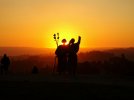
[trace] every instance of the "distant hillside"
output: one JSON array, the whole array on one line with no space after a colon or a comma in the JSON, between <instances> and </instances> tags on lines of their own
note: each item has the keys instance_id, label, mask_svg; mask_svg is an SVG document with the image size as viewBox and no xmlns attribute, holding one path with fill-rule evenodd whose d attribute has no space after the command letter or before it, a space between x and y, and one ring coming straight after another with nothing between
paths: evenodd
<instances>
[{"instance_id":1,"label":"distant hillside","mask_svg":"<svg viewBox=\"0 0 134 100\"><path fill-rule=\"evenodd\" d=\"M126 57L127 58L131 60L134 60L134 48L115 48L113 49L105 49L101 50L103 49L99 50L98 49L96 50L90 50L92 51L89 50L88 52L84 53L81 52L79 55L79 61L83 62L83 61L87 60L88 61L96 61L105 60L110 58L116 56L120 57L123 53Z\"/></svg>"},{"instance_id":2,"label":"distant hillside","mask_svg":"<svg viewBox=\"0 0 134 100\"><path fill-rule=\"evenodd\" d=\"M6 53L11 56L15 56L26 55L53 55L55 51L56 48L38 48L24 47L0 47L0 56L4 54L5 53ZM91 48L80 48L79 53L82 52L86 52L94 50L94 49ZM96 50L101 50L99 49L95 49Z\"/></svg>"},{"instance_id":3,"label":"distant hillside","mask_svg":"<svg viewBox=\"0 0 134 100\"><path fill-rule=\"evenodd\" d=\"M134 61L134 48L115 48L117 49L111 49L106 51L112 53L113 53L118 56L122 54L126 54L124 55L129 59L133 59Z\"/></svg>"},{"instance_id":4,"label":"distant hillside","mask_svg":"<svg viewBox=\"0 0 134 100\"><path fill-rule=\"evenodd\" d=\"M130 59L134 59L134 48L115 48L111 49L107 48L80 48L79 53L82 57L81 56L81 60L84 55L84 58L92 59L95 58L93 59L97 58L98 59L102 57L107 56L106 58L110 56L115 55L120 56L121 54L125 54L127 58L128 57ZM30 55L54 55L55 49L53 48L54 49L50 48L38 48L22 47L0 47L0 56L4 54L5 53L6 53L11 56L16 56L25 55L23 56ZM82 54L83 53L85 54Z\"/></svg>"},{"instance_id":5,"label":"distant hillside","mask_svg":"<svg viewBox=\"0 0 134 100\"><path fill-rule=\"evenodd\" d=\"M48 55L49 54L50 55L54 53L54 49L48 48L37 48L23 47L0 47L0 56L4 54L5 53L11 56L27 55Z\"/></svg>"}]
</instances>

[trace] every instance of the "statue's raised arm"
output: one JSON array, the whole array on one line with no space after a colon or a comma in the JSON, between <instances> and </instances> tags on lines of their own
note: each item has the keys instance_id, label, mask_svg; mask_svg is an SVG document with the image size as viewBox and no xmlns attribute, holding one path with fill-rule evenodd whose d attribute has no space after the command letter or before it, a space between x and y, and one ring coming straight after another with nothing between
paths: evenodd
<instances>
[{"instance_id":1,"label":"statue's raised arm","mask_svg":"<svg viewBox=\"0 0 134 100\"><path fill-rule=\"evenodd\" d=\"M81 40L81 36L78 36L78 42L76 43L80 44Z\"/></svg>"}]
</instances>

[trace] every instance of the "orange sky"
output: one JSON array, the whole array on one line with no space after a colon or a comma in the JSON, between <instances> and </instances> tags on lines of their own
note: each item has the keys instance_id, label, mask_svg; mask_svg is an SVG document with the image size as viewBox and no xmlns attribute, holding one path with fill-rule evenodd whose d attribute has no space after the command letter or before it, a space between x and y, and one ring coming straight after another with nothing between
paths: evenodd
<instances>
[{"instance_id":1,"label":"orange sky","mask_svg":"<svg viewBox=\"0 0 134 100\"><path fill-rule=\"evenodd\" d=\"M134 46L134 0L0 0L0 46L4 46L27 47L51 48L56 47L55 43L53 39L53 34L59 32L60 34L60 40L65 37L69 41L72 37L77 40L79 34L82 38L81 47L87 47L91 48L102 47L130 47Z\"/></svg>"}]
</instances>

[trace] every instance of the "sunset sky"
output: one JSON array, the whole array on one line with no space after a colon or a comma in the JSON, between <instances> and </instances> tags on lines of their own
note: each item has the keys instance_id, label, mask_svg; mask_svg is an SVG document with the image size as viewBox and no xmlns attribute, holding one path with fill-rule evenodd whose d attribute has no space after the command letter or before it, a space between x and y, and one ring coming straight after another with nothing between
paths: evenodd
<instances>
[{"instance_id":1,"label":"sunset sky","mask_svg":"<svg viewBox=\"0 0 134 100\"><path fill-rule=\"evenodd\" d=\"M59 32L60 34L60 40L65 37L69 41L72 37L77 40L79 34L82 38L81 47L91 48L102 47L134 47L134 0L0 0L0 47L5 47L9 46L12 47L27 47L50 48L55 48L56 46L55 42L53 38L53 34Z\"/></svg>"}]
</instances>

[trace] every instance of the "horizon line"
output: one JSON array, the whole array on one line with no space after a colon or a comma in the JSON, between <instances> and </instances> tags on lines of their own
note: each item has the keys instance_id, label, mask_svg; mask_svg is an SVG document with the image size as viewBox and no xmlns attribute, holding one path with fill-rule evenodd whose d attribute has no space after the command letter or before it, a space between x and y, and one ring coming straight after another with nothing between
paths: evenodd
<instances>
[{"instance_id":1,"label":"horizon line","mask_svg":"<svg viewBox=\"0 0 134 100\"><path fill-rule=\"evenodd\" d=\"M57 49L53 47L32 47L28 46L30 47L20 46L0 46L0 48L30 48L43 49ZM79 47L82 49L96 49L99 48L97 49L101 48L99 49L103 48L101 49L105 48L103 49L107 48L105 49L109 48L107 49L112 48L110 49L119 48L134 48L134 46L122 47L118 47L114 46L116 47Z\"/></svg>"}]
</instances>

